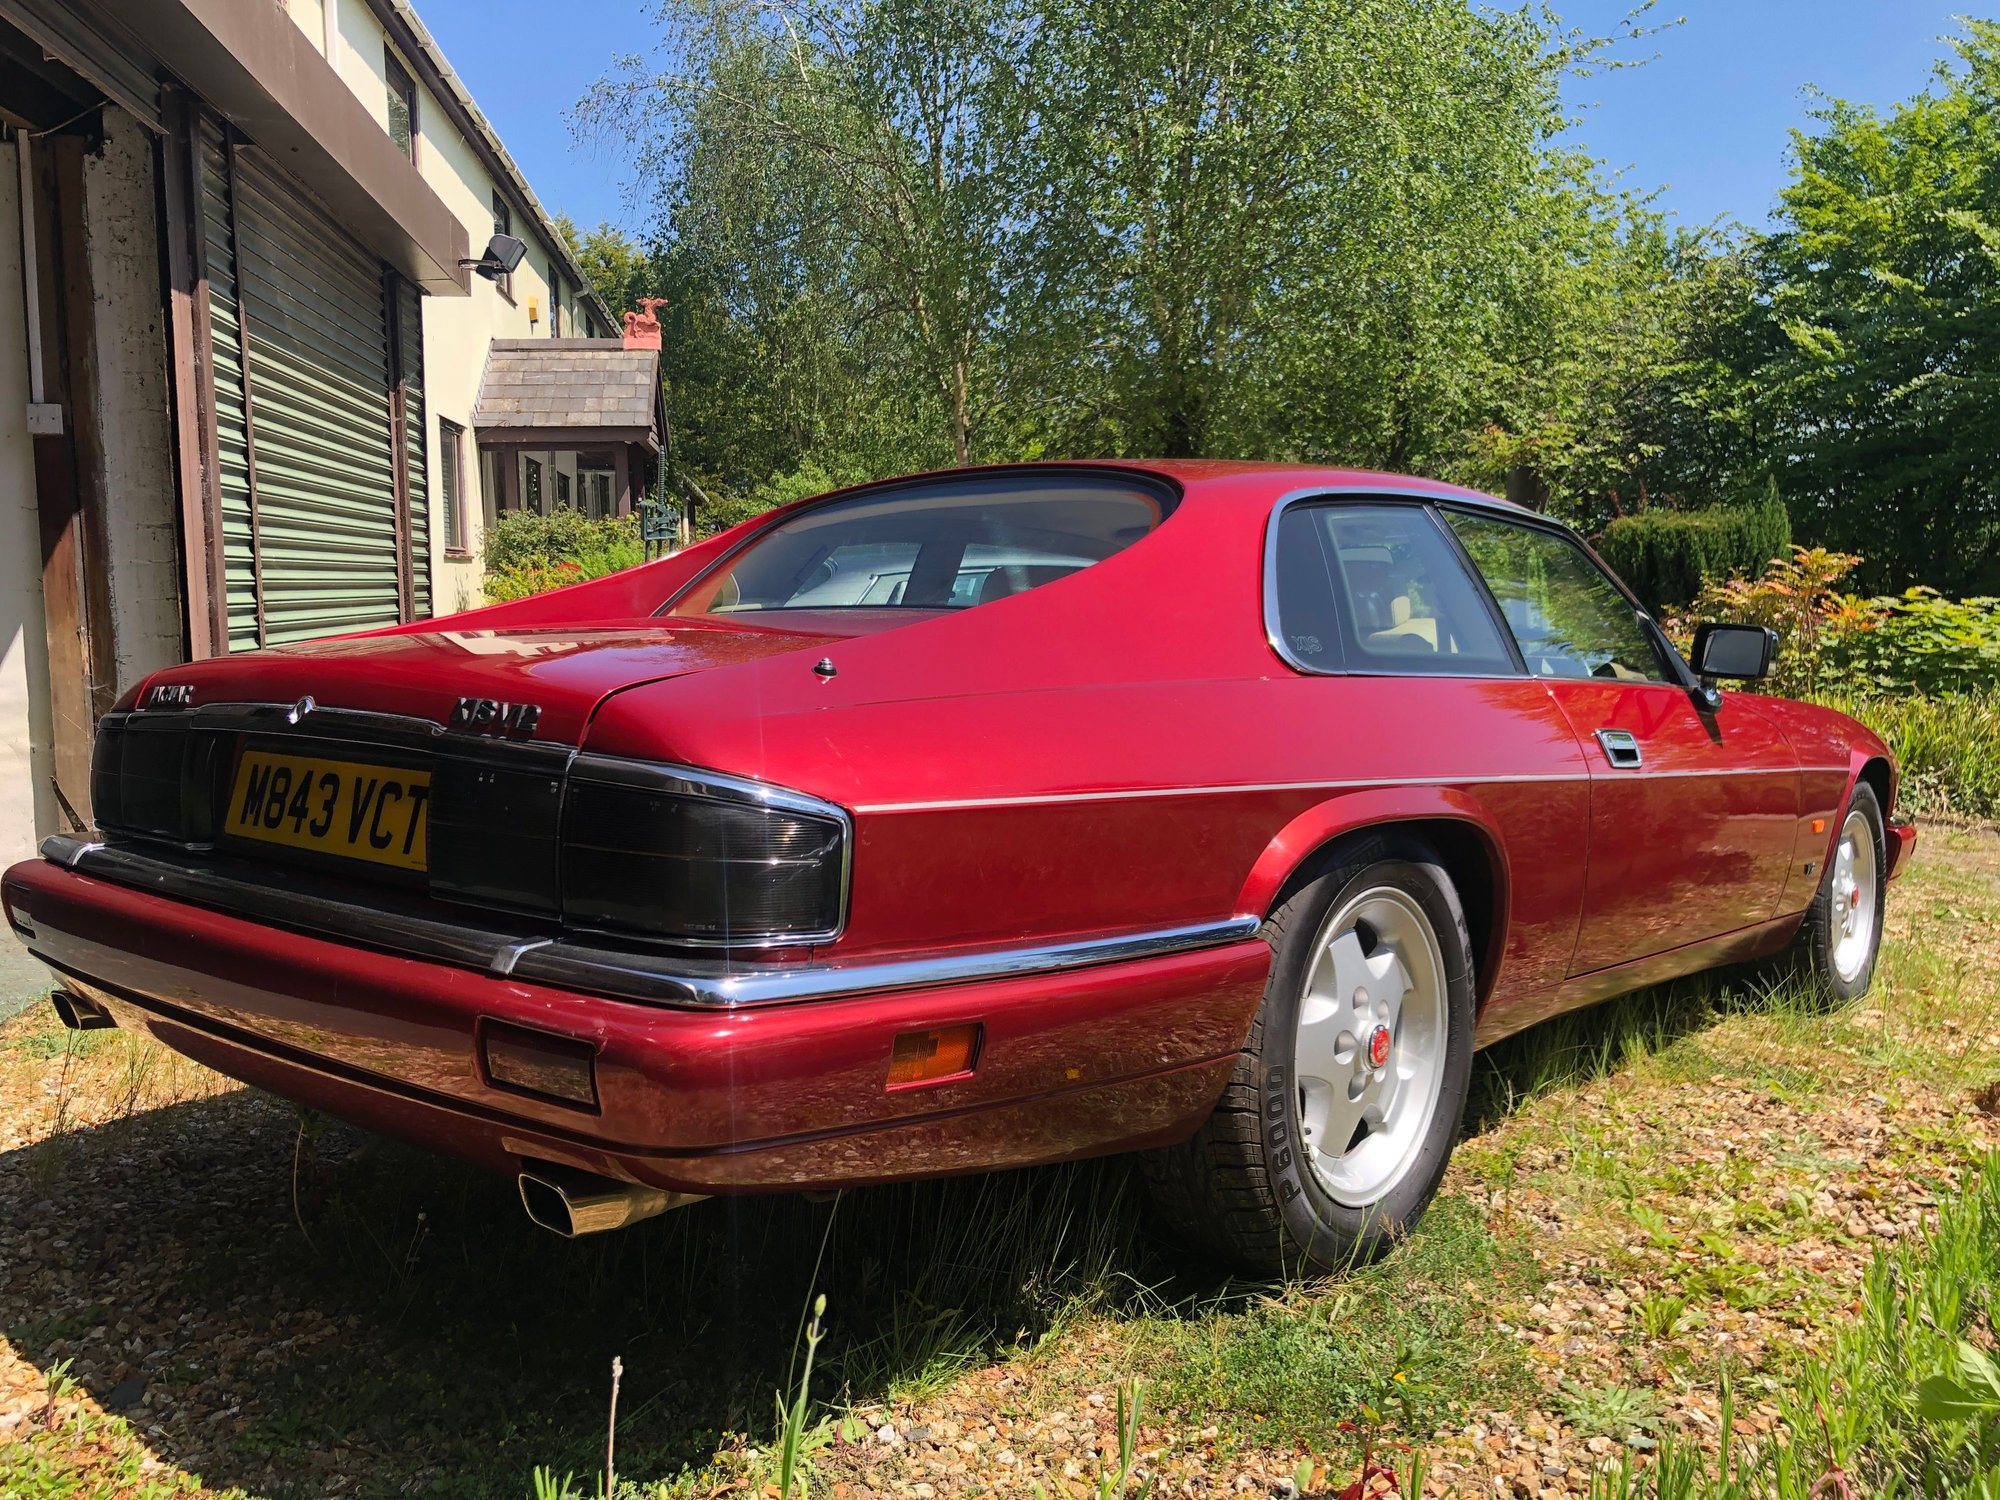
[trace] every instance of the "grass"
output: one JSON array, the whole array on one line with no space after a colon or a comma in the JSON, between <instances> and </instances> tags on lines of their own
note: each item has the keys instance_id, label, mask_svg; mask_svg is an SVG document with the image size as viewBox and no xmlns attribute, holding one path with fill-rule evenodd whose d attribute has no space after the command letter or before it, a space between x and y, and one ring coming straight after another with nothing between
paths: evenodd
<instances>
[{"instance_id":1,"label":"grass","mask_svg":"<svg viewBox=\"0 0 2000 1500\"><path fill-rule=\"evenodd\" d=\"M59 1203L66 1232L102 1242L55 1258L11 1240L34 1264L0 1274L0 1318L13 1352L43 1369L73 1357L87 1373L65 1411L108 1389L124 1339L173 1351L145 1440L108 1415L82 1434L66 1417L0 1456L0 1492L106 1494L147 1449L177 1460L134 1481L171 1493L194 1473L262 1495L320 1494L336 1469L367 1490L465 1496L533 1494L534 1475L593 1494L604 1465L606 1370L623 1358L617 1452L622 1494L664 1497L778 1483L788 1433L797 1477L891 1492L925 1476L870 1429L953 1422L982 1452L1029 1443L1052 1411L1092 1411L1112 1449L1078 1450L1083 1484L1184 1462L1243 1472L1353 1477L1364 1445L1403 1441L1455 1488L1492 1493L1475 1433L1504 1413L1639 1454L1632 1481L1720 1461L1711 1434L1721 1384L1815 1464L1823 1458L1784 1404L1824 1367L1855 1473L1901 1473L1928 1429L1897 1410L1861 1411L1848 1391L1870 1366L1839 1351L1885 1218L1899 1225L1883 1287L1916 1285L1915 1231L1981 1162L1965 1099L2000 1075L2000 840L1932 826L1892 909L1880 986L1865 1005L1827 1015L1787 988L1740 975L1686 982L1538 1027L1481 1056L1470 1135L1432 1215L1386 1263L1315 1285L1239 1283L1179 1251L1148 1218L1128 1167L1117 1160L847 1194L836 1202L715 1200L608 1238L567 1244L523 1224L508 1183L334 1127L302 1138L292 1108L188 1074L135 1039L65 1058L26 1016L0 1030L0 1118L29 1122L28 1145L0 1155L0 1190L18 1204ZM1147 1428L1116 1439L1109 1397L1141 1376ZM808 1388L795 1364L804 1307L828 1298ZM55 1073L65 1067L66 1140L46 1141ZM234 1405L241 1415L217 1427L179 1418ZM1961 1248L1952 1276L1985 1274ZM1956 1326L1984 1335L1980 1302Z\"/></svg>"},{"instance_id":2,"label":"grass","mask_svg":"<svg viewBox=\"0 0 2000 1500\"><path fill-rule=\"evenodd\" d=\"M1532 1382L1518 1344L1493 1325L1486 1299L1527 1292L1533 1283L1533 1258L1525 1244L1496 1237L1467 1202L1449 1197L1436 1204L1421 1230L1390 1259L1327 1284L1248 1288L1167 1309L1132 1327L1124 1355L1132 1368L1148 1370L1160 1404L1220 1422L1226 1444L1278 1443L1322 1454L1352 1454L1359 1438L1348 1430L1361 1403L1392 1416L1403 1430L1425 1431L1464 1419L1476 1407L1525 1392Z\"/></svg>"},{"instance_id":3,"label":"grass","mask_svg":"<svg viewBox=\"0 0 2000 1500\"><path fill-rule=\"evenodd\" d=\"M1655 1464L1642 1468L1626 1460L1602 1476L1596 1493L1607 1500L1815 1500L1830 1496L1991 1497L2000 1483L2000 1395L1986 1375L1984 1400L1959 1396L1965 1349L1993 1346L1996 1291L2000 1293L2000 1156L1987 1156L1972 1187L1945 1205L1932 1232L1911 1244L1878 1252L1867 1270L1859 1315L1837 1329L1826 1359L1805 1363L1779 1394L1783 1433L1761 1444L1726 1441L1713 1453L1669 1438Z\"/></svg>"}]
</instances>

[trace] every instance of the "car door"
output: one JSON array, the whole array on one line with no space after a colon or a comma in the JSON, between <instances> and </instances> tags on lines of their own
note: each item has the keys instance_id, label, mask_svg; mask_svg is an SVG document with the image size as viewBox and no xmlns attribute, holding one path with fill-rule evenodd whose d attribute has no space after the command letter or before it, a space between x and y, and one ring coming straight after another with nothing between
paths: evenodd
<instances>
[{"instance_id":1,"label":"car door","mask_svg":"<svg viewBox=\"0 0 2000 1500\"><path fill-rule=\"evenodd\" d=\"M1446 518L1491 590L1530 671L1554 698L1583 747L1592 782L1583 918L1570 972L1588 973L1757 924L1774 916L1786 879L1798 813L1797 762L1782 734L1738 694L1710 709L1698 703L1684 670L1622 589L1575 539L1559 528L1468 509L1447 509Z\"/></svg>"},{"instance_id":2,"label":"car door","mask_svg":"<svg viewBox=\"0 0 2000 1500\"><path fill-rule=\"evenodd\" d=\"M1574 734L1543 688L1525 675L1490 600L1434 512L1420 501L1373 494L1296 497L1279 510L1267 550L1267 633L1274 650L1300 674L1268 694L1261 755L1280 781L1328 780L1330 795L1370 795L1382 816L1415 816L1443 805L1471 814L1497 836L1506 882L1505 945L1497 964L1496 1013L1535 1006L1564 981L1575 945L1583 894L1582 863L1564 856L1587 837L1588 779Z\"/></svg>"}]
</instances>

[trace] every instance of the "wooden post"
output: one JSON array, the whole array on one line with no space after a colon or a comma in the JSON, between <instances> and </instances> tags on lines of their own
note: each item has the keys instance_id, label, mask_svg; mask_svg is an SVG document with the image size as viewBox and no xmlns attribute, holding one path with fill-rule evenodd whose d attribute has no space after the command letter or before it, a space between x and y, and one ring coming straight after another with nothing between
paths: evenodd
<instances>
[{"instance_id":1,"label":"wooden post","mask_svg":"<svg viewBox=\"0 0 2000 1500\"><path fill-rule=\"evenodd\" d=\"M200 158L194 135L195 108L186 92L169 86L162 95L170 131L158 143L164 217L171 422L176 473L184 615L184 644L191 660L228 651L226 593L220 516L219 443L215 409Z\"/></svg>"},{"instance_id":2,"label":"wooden post","mask_svg":"<svg viewBox=\"0 0 2000 1500\"><path fill-rule=\"evenodd\" d=\"M613 450L613 485L616 497L616 515L622 517L631 515L633 507L632 482L632 462L629 444L617 443Z\"/></svg>"},{"instance_id":3,"label":"wooden post","mask_svg":"<svg viewBox=\"0 0 2000 1500\"><path fill-rule=\"evenodd\" d=\"M90 825L90 765L97 717L115 693L103 528L103 458L98 440L94 356L94 312L83 213L82 143L77 137L31 138L18 134L25 290L35 353L29 373L31 402L56 411L58 421L31 437L42 564L42 594L47 641L55 800L74 831Z\"/></svg>"},{"instance_id":4,"label":"wooden post","mask_svg":"<svg viewBox=\"0 0 2000 1500\"><path fill-rule=\"evenodd\" d=\"M522 504L521 493L520 452L512 447L504 447L499 450L502 481L501 508L503 513L518 511Z\"/></svg>"}]
</instances>

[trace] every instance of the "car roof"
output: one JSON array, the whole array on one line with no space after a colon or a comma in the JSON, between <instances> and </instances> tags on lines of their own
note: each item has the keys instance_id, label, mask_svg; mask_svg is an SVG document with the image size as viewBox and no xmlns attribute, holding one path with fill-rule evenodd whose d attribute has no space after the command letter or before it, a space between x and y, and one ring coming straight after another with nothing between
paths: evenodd
<instances>
[{"instance_id":1,"label":"car roof","mask_svg":"<svg viewBox=\"0 0 2000 1500\"><path fill-rule=\"evenodd\" d=\"M1281 462L1223 459L1091 458L952 467L872 481L831 493L840 494L929 480L948 480L959 476L1088 469L1102 469L1150 475L1169 480L1190 497L1266 502L1297 490L1347 490L1406 493L1460 501L1526 515L1537 514L1526 507L1482 491L1419 476L1362 469Z\"/></svg>"},{"instance_id":2,"label":"car roof","mask_svg":"<svg viewBox=\"0 0 2000 1500\"><path fill-rule=\"evenodd\" d=\"M1253 487L1264 498L1300 490L1348 490L1410 493L1492 507L1522 514L1535 514L1523 506L1479 490L1419 476L1364 469L1263 461L1194 459L1146 460L1088 460L1154 474L1173 480L1186 490L1239 488L1228 481L1262 480Z\"/></svg>"}]
</instances>

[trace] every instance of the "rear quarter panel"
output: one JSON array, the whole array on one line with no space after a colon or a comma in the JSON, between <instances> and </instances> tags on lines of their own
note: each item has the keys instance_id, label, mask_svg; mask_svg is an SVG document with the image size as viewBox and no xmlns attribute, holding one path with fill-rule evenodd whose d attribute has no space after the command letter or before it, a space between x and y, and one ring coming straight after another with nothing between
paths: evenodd
<instances>
[{"instance_id":1,"label":"rear quarter panel","mask_svg":"<svg viewBox=\"0 0 2000 1500\"><path fill-rule=\"evenodd\" d=\"M632 689L600 706L585 742L594 752L663 758L750 775L827 798L854 810L857 824L850 925L838 948L854 956L1061 938L1261 914L1290 866L1325 839L1355 825L1441 815L1479 826L1495 862L1506 964L1516 985L1558 981L1575 940L1589 792L1580 747L1544 689L1528 679L1306 677L1278 660L1264 641L1261 608L1263 522L1273 493L1266 481L1233 495L1202 494L1143 542L1072 578L964 613L830 645L836 676L815 675L816 651Z\"/></svg>"}]
</instances>

